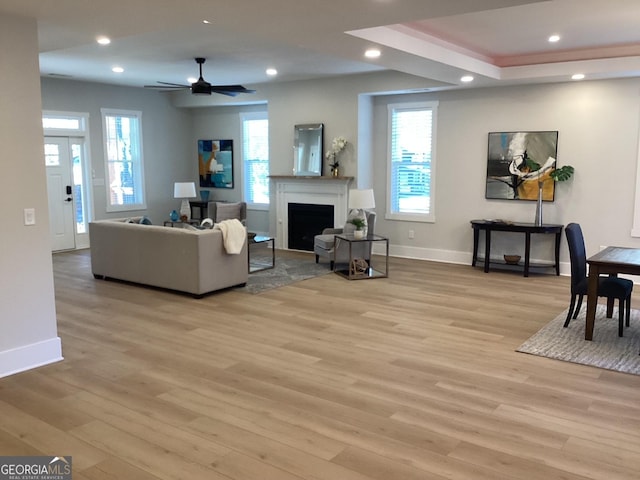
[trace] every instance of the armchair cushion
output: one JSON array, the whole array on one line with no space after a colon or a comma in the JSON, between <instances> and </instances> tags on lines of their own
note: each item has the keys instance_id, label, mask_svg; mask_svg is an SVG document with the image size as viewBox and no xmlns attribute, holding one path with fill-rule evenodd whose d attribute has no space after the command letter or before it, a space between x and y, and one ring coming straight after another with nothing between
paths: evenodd
<instances>
[{"instance_id":1,"label":"armchair cushion","mask_svg":"<svg viewBox=\"0 0 640 480\"><path fill-rule=\"evenodd\" d=\"M241 220L241 207L240 203L230 203L226 204L222 203L218 203L216 207L216 223L219 223L225 220L236 219Z\"/></svg>"},{"instance_id":2,"label":"armchair cushion","mask_svg":"<svg viewBox=\"0 0 640 480\"><path fill-rule=\"evenodd\" d=\"M335 234L343 233L340 230L339 232L317 235L314 238L314 248L320 248L326 250L330 250L333 248L335 240ZM329 229L324 229L327 230Z\"/></svg>"},{"instance_id":3,"label":"armchair cushion","mask_svg":"<svg viewBox=\"0 0 640 480\"><path fill-rule=\"evenodd\" d=\"M209 214L215 223L219 223L225 220L235 219L240 220L244 225L246 222L246 202L209 202L208 209Z\"/></svg>"}]
</instances>

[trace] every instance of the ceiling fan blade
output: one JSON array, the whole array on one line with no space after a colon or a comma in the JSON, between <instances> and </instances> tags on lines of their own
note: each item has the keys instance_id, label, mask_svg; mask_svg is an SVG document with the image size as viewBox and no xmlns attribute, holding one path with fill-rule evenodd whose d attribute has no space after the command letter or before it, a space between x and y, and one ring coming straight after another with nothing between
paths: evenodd
<instances>
[{"instance_id":1,"label":"ceiling fan blade","mask_svg":"<svg viewBox=\"0 0 640 480\"><path fill-rule=\"evenodd\" d=\"M184 90L189 88L189 87L169 86L164 86L148 85L144 85L144 88L149 88L162 91L163 91Z\"/></svg>"},{"instance_id":2,"label":"ceiling fan blade","mask_svg":"<svg viewBox=\"0 0 640 480\"><path fill-rule=\"evenodd\" d=\"M158 81L157 83L164 85L180 87L185 88L190 88L190 85L179 84L167 82Z\"/></svg>"},{"instance_id":3,"label":"ceiling fan blade","mask_svg":"<svg viewBox=\"0 0 640 480\"><path fill-rule=\"evenodd\" d=\"M192 88L188 85L184 85L166 82L157 81L158 85L144 85L144 88L150 88L163 91L167 91L183 89L187 89Z\"/></svg>"},{"instance_id":4,"label":"ceiling fan blade","mask_svg":"<svg viewBox=\"0 0 640 480\"><path fill-rule=\"evenodd\" d=\"M233 94L244 93L255 93L255 90L246 89L243 85L216 85L211 87L212 91L223 94L228 94L235 93Z\"/></svg>"}]
</instances>

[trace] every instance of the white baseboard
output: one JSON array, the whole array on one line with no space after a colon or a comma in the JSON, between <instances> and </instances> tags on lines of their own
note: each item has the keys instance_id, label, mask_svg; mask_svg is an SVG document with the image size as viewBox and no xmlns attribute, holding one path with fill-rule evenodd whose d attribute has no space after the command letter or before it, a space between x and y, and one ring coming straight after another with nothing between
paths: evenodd
<instances>
[{"instance_id":1,"label":"white baseboard","mask_svg":"<svg viewBox=\"0 0 640 480\"><path fill-rule=\"evenodd\" d=\"M51 339L43 341L17 348L0 352L0 378L18 373L49 364L63 360L62 354L61 341L60 337L56 337Z\"/></svg>"},{"instance_id":2,"label":"white baseboard","mask_svg":"<svg viewBox=\"0 0 640 480\"><path fill-rule=\"evenodd\" d=\"M390 256L395 257L407 258L457 264L468 265L470 266L472 261L472 252L463 252L399 245L390 245L389 250ZM569 262L560 262L560 275L570 276L571 272ZM374 244L374 253L379 254L384 254L383 244L380 242ZM536 260L531 259L532 263ZM550 273L554 270L549 269Z\"/></svg>"}]
</instances>

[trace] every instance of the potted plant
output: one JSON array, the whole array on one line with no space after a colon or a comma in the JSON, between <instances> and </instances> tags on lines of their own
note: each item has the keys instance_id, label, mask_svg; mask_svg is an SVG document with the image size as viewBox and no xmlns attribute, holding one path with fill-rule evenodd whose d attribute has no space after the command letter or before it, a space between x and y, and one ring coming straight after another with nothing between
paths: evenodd
<instances>
[{"instance_id":1,"label":"potted plant","mask_svg":"<svg viewBox=\"0 0 640 480\"><path fill-rule=\"evenodd\" d=\"M357 228L354 232L354 237L358 239L364 238L364 228L366 225L365 219L360 217L356 217L349 219L348 222L352 224Z\"/></svg>"},{"instance_id":2,"label":"potted plant","mask_svg":"<svg viewBox=\"0 0 640 480\"><path fill-rule=\"evenodd\" d=\"M574 172L574 167L567 165L560 167L556 167L556 159L552 157L548 158L544 165L539 164L530 157L525 149L523 154L516 159L510 164L509 169L510 173L518 179L515 188L519 188L524 182L531 181L537 181L538 192L535 225L538 226L542 225L542 214L543 186L546 181L559 182L569 180Z\"/></svg>"}]
</instances>

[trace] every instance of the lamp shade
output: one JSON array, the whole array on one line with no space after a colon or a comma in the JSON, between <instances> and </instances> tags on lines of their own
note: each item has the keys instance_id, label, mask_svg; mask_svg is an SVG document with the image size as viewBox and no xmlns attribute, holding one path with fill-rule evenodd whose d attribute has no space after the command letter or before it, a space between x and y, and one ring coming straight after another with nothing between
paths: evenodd
<instances>
[{"instance_id":1,"label":"lamp shade","mask_svg":"<svg viewBox=\"0 0 640 480\"><path fill-rule=\"evenodd\" d=\"M191 198L196 197L196 190L194 182L174 182L174 198Z\"/></svg>"},{"instance_id":2,"label":"lamp shade","mask_svg":"<svg viewBox=\"0 0 640 480\"><path fill-rule=\"evenodd\" d=\"M371 209L375 208L374 190L370 189L353 189L349 191L348 209Z\"/></svg>"}]
</instances>

